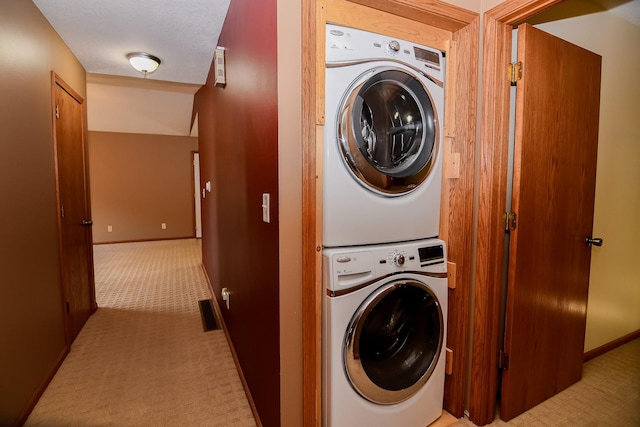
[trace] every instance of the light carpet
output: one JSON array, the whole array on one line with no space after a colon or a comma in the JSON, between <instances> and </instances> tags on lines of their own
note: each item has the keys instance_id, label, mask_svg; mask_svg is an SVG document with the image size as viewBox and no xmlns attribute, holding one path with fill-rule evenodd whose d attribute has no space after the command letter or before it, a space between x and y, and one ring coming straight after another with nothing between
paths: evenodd
<instances>
[{"instance_id":1,"label":"light carpet","mask_svg":"<svg viewBox=\"0 0 640 427\"><path fill-rule=\"evenodd\" d=\"M584 364L582 380L556 395L508 422L497 419L487 426L495 427L502 426L527 427L640 427L640 339L636 339L628 343L591 360ZM475 427L474 423L464 419L453 425L463 427Z\"/></svg>"},{"instance_id":2,"label":"light carpet","mask_svg":"<svg viewBox=\"0 0 640 427\"><path fill-rule=\"evenodd\" d=\"M96 293L99 309L89 320L73 344L69 354L26 422L27 426L225 426L252 427L256 425L223 331L219 330L204 333L197 300L212 298L201 267L201 248L198 239L103 245L94 246Z\"/></svg>"},{"instance_id":3,"label":"light carpet","mask_svg":"<svg viewBox=\"0 0 640 427\"><path fill-rule=\"evenodd\" d=\"M75 341L67 358L29 417L27 426L252 426L256 425L223 332L219 330L203 333L197 300L212 298L201 268L201 249L199 240L182 240L104 245L95 246L96 292L99 309L90 319ZM547 426L604 427L640 427L640 338L585 363L583 380L509 422L497 419L488 426L543 427ZM469 420L461 419L454 426L475 427Z\"/></svg>"}]
</instances>

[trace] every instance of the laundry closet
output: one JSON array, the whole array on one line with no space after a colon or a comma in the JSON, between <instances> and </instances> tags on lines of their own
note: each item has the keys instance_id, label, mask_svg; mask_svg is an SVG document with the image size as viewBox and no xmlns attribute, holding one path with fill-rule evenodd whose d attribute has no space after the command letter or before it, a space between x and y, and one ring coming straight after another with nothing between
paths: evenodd
<instances>
[{"instance_id":1,"label":"laundry closet","mask_svg":"<svg viewBox=\"0 0 640 427\"><path fill-rule=\"evenodd\" d=\"M305 419L322 419L325 426L353 425L356 420L372 426L398 422L407 426L425 426L440 417L444 405L461 417L464 403L464 382L471 245L467 234L450 233L455 229L471 230L475 123L476 70L477 47L472 43L477 32L477 14L443 3L430 12L409 6L402 15L349 1L331 0L319 3L314 12L316 33L314 63L315 100L303 110L316 125L303 130L303 141L315 141L314 157L318 179L303 181L303 189L316 197L312 233L306 235L305 251L313 247L317 267L310 277L315 285L313 320L321 347L306 341L305 354L316 358L305 366L305 381L314 383L323 396L317 396L317 409L305 407ZM311 365L321 366L320 378L311 378ZM453 324L455 333L446 334Z\"/></svg>"}]
</instances>

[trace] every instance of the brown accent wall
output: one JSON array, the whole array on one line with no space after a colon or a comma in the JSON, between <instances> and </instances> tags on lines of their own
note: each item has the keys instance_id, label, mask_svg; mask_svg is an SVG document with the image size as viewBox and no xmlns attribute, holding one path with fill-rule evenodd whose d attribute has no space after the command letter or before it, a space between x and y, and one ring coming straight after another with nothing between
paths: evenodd
<instances>
[{"instance_id":1,"label":"brown accent wall","mask_svg":"<svg viewBox=\"0 0 640 427\"><path fill-rule=\"evenodd\" d=\"M0 290L0 425L12 425L24 419L66 353L61 298L51 105L51 70L53 70L82 96L86 97L85 71L32 2L21 0L1 0L0 5L0 147Z\"/></svg>"},{"instance_id":2,"label":"brown accent wall","mask_svg":"<svg viewBox=\"0 0 640 427\"><path fill-rule=\"evenodd\" d=\"M194 137L104 132L93 132L89 133L89 149L90 183L92 195L93 238L95 243L185 238L195 237L192 152L198 150L198 139ZM166 229L161 228L162 223L166 223ZM108 232L108 226L112 226L112 232Z\"/></svg>"},{"instance_id":3,"label":"brown accent wall","mask_svg":"<svg viewBox=\"0 0 640 427\"><path fill-rule=\"evenodd\" d=\"M250 0L232 0L218 44L226 48L226 87L215 87L211 71L206 85L195 95L198 114L202 182L211 181L214 189L203 201L203 262L212 283L215 296L220 300L221 287L227 287L231 293L229 311L221 303L222 313L260 418L264 426L280 426L280 367L279 334L278 177L276 0L260 2L260 7ZM262 193L271 194L271 223L262 222Z\"/></svg>"}]
</instances>

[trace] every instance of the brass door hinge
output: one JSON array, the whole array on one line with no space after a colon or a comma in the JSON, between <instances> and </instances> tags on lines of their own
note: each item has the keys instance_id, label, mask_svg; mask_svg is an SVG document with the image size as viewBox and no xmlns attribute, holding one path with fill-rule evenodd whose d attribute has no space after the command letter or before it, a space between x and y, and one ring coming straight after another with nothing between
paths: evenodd
<instances>
[{"instance_id":1,"label":"brass door hinge","mask_svg":"<svg viewBox=\"0 0 640 427\"><path fill-rule=\"evenodd\" d=\"M55 110L55 115L58 120L60 118L60 114L59 107L57 104Z\"/></svg>"},{"instance_id":2,"label":"brass door hinge","mask_svg":"<svg viewBox=\"0 0 640 427\"><path fill-rule=\"evenodd\" d=\"M510 63L508 69L509 79L511 83L512 86L516 84L522 77L522 62L518 61L519 62Z\"/></svg>"},{"instance_id":3,"label":"brass door hinge","mask_svg":"<svg viewBox=\"0 0 640 427\"><path fill-rule=\"evenodd\" d=\"M508 370L509 364L509 355L502 350L499 351L498 360L498 368L504 370Z\"/></svg>"},{"instance_id":4,"label":"brass door hinge","mask_svg":"<svg viewBox=\"0 0 640 427\"><path fill-rule=\"evenodd\" d=\"M514 212L508 212L503 213L503 219L504 231L507 233L511 231L516 229L517 225L517 214Z\"/></svg>"}]
</instances>

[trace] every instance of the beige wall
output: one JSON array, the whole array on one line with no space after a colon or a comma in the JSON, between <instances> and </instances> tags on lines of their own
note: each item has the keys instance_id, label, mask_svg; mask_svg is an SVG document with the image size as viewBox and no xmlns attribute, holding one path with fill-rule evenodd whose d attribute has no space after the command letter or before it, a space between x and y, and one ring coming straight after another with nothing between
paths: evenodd
<instances>
[{"instance_id":1,"label":"beige wall","mask_svg":"<svg viewBox=\"0 0 640 427\"><path fill-rule=\"evenodd\" d=\"M301 123L302 98L301 65L302 59L301 28L290 24L301 16L301 3L287 0L279 0L277 13L278 31L278 179L280 202L279 208L280 318L281 411L281 427L301 427L303 418L302 361L303 357L302 346L302 214L301 185L302 181L301 150L302 126L291 126L292 123Z\"/></svg>"},{"instance_id":2,"label":"beige wall","mask_svg":"<svg viewBox=\"0 0 640 427\"><path fill-rule=\"evenodd\" d=\"M125 77L90 74L87 78L87 91L88 103L87 110L89 131L189 136L191 129L191 121L193 102L193 95L200 86L194 85Z\"/></svg>"},{"instance_id":3,"label":"beige wall","mask_svg":"<svg viewBox=\"0 0 640 427\"><path fill-rule=\"evenodd\" d=\"M23 417L62 357L66 348L63 325L59 261L51 102L51 69L55 72L78 93L85 97L85 71L31 1L17 0L1 0L0 5L0 146L0 196L2 203L0 220L0 425L11 425Z\"/></svg>"},{"instance_id":4,"label":"beige wall","mask_svg":"<svg viewBox=\"0 0 640 427\"><path fill-rule=\"evenodd\" d=\"M192 151L198 151L197 137L102 132L89 132L89 161L94 243L149 240L194 237L194 202L192 168ZM108 225L112 225L112 233L107 230ZM166 229L161 228L162 223L168 224Z\"/></svg>"},{"instance_id":5,"label":"beige wall","mask_svg":"<svg viewBox=\"0 0 640 427\"><path fill-rule=\"evenodd\" d=\"M640 69L640 28L618 17L610 12L590 13L572 18L564 18L569 10L582 10L575 2L570 1L565 5L537 18L538 22L547 22L536 26L541 29L603 56L599 139L595 210L593 236L604 238L604 246L592 249L592 255L585 352L640 329L640 265L637 246L640 239L640 148L640 82L636 71Z\"/></svg>"}]
</instances>

